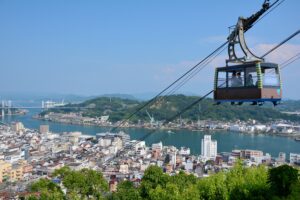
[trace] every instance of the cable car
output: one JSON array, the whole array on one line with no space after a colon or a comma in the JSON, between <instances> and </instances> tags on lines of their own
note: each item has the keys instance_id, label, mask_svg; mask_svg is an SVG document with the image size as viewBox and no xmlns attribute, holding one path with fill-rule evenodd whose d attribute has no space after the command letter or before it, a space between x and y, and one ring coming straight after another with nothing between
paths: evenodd
<instances>
[{"instance_id":1,"label":"cable car","mask_svg":"<svg viewBox=\"0 0 300 200\"><path fill-rule=\"evenodd\" d=\"M215 71L214 92L214 99L218 105L223 102L230 102L234 105L236 103L240 105L244 102L252 102L253 105L262 105L264 102L269 101L276 105L281 101L282 93L281 81L279 68L277 64L264 62L264 59L253 54L249 49L245 41L244 32L250 29L258 18L271 7L268 0L266 0L259 11L248 18L239 17L237 24L233 28L228 38L228 53L229 59L226 60L226 67L217 67ZM238 57L236 53L236 44L239 44L241 51L244 55L243 57ZM233 63L234 65L229 66L228 63Z\"/></svg>"},{"instance_id":2,"label":"cable car","mask_svg":"<svg viewBox=\"0 0 300 200\"><path fill-rule=\"evenodd\" d=\"M214 94L214 98L217 104L224 102L230 102L240 104L244 102L252 102L253 105L262 105L262 103L267 101L271 102L276 106L280 101L282 96L281 81L278 64L273 63L255 62L245 64L226 67L222 67L216 68L215 73Z\"/></svg>"}]
</instances>

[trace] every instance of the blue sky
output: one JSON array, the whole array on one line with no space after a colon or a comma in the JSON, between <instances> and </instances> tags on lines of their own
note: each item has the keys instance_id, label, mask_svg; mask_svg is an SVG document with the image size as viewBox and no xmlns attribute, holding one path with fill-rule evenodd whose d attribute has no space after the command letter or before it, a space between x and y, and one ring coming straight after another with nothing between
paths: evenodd
<instances>
[{"instance_id":1,"label":"blue sky","mask_svg":"<svg viewBox=\"0 0 300 200\"><path fill-rule=\"evenodd\" d=\"M228 34L228 27L236 23L238 16L248 17L259 9L263 1L259 0L195 1L160 0L146 1L136 0L120 1L109 0L105 1L54 0L48 1L32 0L22 1L0 0L0 58L1 82L0 93L49 93L95 95L110 93L121 93L132 94L154 92L160 91L217 47L224 42ZM282 5L252 28L246 35L249 47L260 55L295 31L299 29L300 13L300 0L286 0ZM214 67L225 65L226 51L221 56L181 89L183 91L201 95L211 90L213 86L213 77ZM282 71L285 98L300 99L300 85L298 81L300 73L299 61ZM274 61L280 63L300 52L300 36L289 42L285 47L269 56L267 61Z\"/></svg>"}]
</instances>

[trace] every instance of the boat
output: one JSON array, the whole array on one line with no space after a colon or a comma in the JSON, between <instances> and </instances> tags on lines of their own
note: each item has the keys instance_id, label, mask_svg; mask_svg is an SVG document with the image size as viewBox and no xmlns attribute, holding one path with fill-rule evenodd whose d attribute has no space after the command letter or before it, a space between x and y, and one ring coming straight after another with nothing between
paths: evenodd
<instances>
[{"instance_id":1,"label":"boat","mask_svg":"<svg viewBox=\"0 0 300 200\"><path fill-rule=\"evenodd\" d=\"M295 141L299 141L300 143L300 137L297 137L296 139L295 137Z\"/></svg>"}]
</instances>

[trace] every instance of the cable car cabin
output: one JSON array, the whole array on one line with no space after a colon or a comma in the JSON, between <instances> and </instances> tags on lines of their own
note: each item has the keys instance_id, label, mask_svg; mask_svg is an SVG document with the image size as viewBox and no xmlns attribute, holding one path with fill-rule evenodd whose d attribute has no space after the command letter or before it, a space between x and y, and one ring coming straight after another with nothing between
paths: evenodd
<instances>
[{"instance_id":1,"label":"cable car cabin","mask_svg":"<svg viewBox=\"0 0 300 200\"><path fill-rule=\"evenodd\" d=\"M231 104L239 103L240 105L244 102L252 102L252 105L261 105L267 101L271 102L276 106L281 100L282 94L280 74L278 65L273 63L254 62L238 65L216 68L215 74L214 93L214 99L218 105L219 104L225 102L231 102Z\"/></svg>"}]
</instances>

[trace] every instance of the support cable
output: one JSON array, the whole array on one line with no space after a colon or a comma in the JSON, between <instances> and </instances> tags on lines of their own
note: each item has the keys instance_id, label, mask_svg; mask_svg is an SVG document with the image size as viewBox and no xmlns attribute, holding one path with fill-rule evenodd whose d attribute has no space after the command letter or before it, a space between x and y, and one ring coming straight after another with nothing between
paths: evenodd
<instances>
[{"instance_id":1,"label":"support cable","mask_svg":"<svg viewBox=\"0 0 300 200\"><path fill-rule=\"evenodd\" d=\"M114 131L127 121L133 117L136 114L147 106L151 104L159 98L157 97L161 97L160 96L174 85L177 83L187 75L197 68L200 64L201 65L208 59L216 53L220 51L226 44L227 46L228 41L225 42L211 53L202 60L195 65L190 69L182 75L172 83L164 89L154 97L152 99L148 101L137 109L126 118L120 122L117 126L111 129L110 132L112 132Z\"/></svg>"},{"instance_id":2,"label":"support cable","mask_svg":"<svg viewBox=\"0 0 300 200\"><path fill-rule=\"evenodd\" d=\"M274 51L276 49L291 39L300 33L300 30L297 30L297 31L284 40L274 47L264 54L263 54L261 58L263 58Z\"/></svg>"},{"instance_id":3,"label":"support cable","mask_svg":"<svg viewBox=\"0 0 300 200\"><path fill-rule=\"evenodd\" d=\"M162 98L159 98L160 96L174 85L191 72L195 69L201 64L205 61L211 56L215 54L217 52L229 42L227 41L224 43L213 52L185 73L171 84L163 90L153 98L140 107L126 118L120 122L117 126L111 129L110 131L114 131L118 128L128 120L130 119L136 114L144 108L149 105L156 101L158 99L162 100ZM276 9L278 6L282 4L285 0L279 1L281 0L276 0L270 7L271 9L256 21L252 26L253 26L266 16ZM183 81L181 86L181 84L171 91L173 92L180 88L184 83L185 85L185 81ZM186 80L188 81L189 79L187 78Z\"/></svg>"},{"instance_id":4,"label":"support cable","mask_svg":"<svg viewBox=\"0 0 300 200\"><path fill-rule=\"evenodd\" d=\"M213 89L206 94L195 101L183 109L173 116L166 120L166 122L162 124L164 125L169 122L173 120L182 114L186 112L186 111L194 106L200 102L205 98L214 92L214 89ZM273 48L264 54L262 57L263 58L275 50L288 41L299 33L299 31L297 31L286 39L282 41L279 45L277 45ZM147 136L142 137L142 140L146 139L148 137L153 133L157 131L158 130L154 130L150 132L146 135ZM293 62L288 62L286 61L283 63L288 63L283 67L285 67ZM218 88L225 84L226 83L222 83L222 84L218 86ZM300 57L296 59L294 61L300 58ZM299 52L297 55L300 54ZM290 59L287 60L291 60L291 57ZM294 55L293 57L295 57Z\"/></svg>"},{"instance_id":5,"label":"support cable","mask_svg":"<svg viewBox=\"0 0 300 200\"><path fill-rule=\"evenodd\" d=\"M291 64L296 61L300 58L300 51L299 53L289 59L281 64L280 63L280 68L281 70L285 68Z\"/></svg>"},{"instance_id":6,"label":"support cable","mask_svg":"<svg viewBox=\"0 0 300 200\"><path fill-rule=\"evenodd\" d=\"M271 9L262 16L255 22L254 22L252 26L259 22L261 20L266 16L276 9L278 6L282 4L285 0L279 1L281 0L276 0L269 8Z\"/></svg>"}]
</instances>

